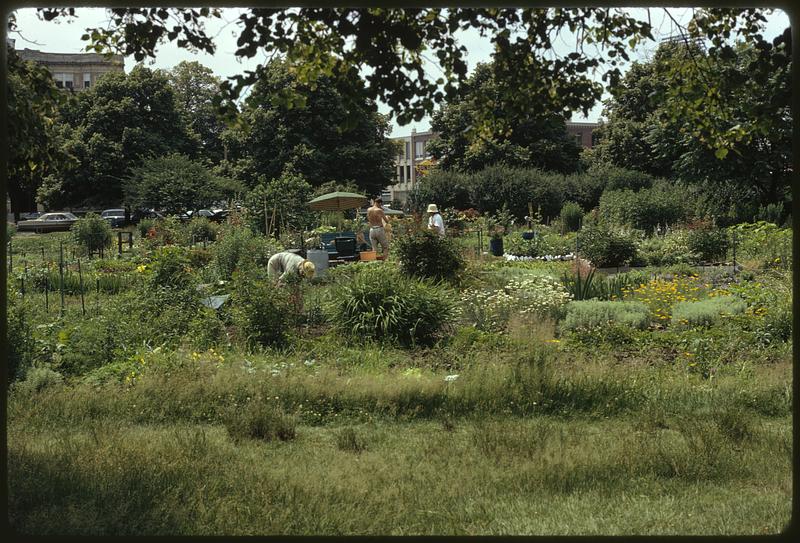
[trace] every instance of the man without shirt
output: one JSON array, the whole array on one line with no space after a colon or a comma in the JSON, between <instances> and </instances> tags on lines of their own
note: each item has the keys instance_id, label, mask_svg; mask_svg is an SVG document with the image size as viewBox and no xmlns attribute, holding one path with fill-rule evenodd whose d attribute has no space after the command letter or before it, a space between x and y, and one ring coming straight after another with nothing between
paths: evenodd
<instances>
[{"instance_id":1,"label":"man without shirt","mask_svg":"<svg viewBox=\"0 0 800 543\"><path fill-rule=\"evenodd\" d=\"M369 237L373 250L377 252L377 243L381 244L382 255L385 260L388 257L389 251L388 241L385 227L388 223L385 213L382 206L382 199L379 197L374 199L373 206L368 209L367 214L367 220L370 226Z\"/></svg>"}]
</instances>

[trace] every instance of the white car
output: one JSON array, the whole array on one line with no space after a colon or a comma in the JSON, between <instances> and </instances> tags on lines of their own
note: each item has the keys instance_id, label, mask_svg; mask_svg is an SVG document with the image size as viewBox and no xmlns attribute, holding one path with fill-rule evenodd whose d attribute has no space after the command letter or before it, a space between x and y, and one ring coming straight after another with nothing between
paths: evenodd
<instances>
[{"instance_id":1,"label":"white car","mask_svg":"<svg viewBox=\"0 0 800 543\"><path fill-rule=\"evenodd\" d=\"M68 231L74 223L80 219L70 212L56 212L54 213L46 213L41 215L36 219L21 221L17 222L17 232L30 231L38 233L43 233L57 231Z\"/></svg>"}]
</instances>

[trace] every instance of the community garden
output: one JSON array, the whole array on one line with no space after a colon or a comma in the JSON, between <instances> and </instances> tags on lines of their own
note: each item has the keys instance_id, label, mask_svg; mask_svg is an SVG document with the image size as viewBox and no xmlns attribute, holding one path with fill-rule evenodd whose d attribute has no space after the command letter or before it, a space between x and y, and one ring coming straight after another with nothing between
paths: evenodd
<instances>
[{"instance_id":1,"label":"community garden","mask_svg":"<svg viewBox=\"0 0 800 543\"><path fill-rule=\"evenodd\" d=\"M312 279L276 286L265 274L269 256L319 232L286 232L279 239L256 232L234 213L220 226L199 217L185 224L172 218L131 227L133 246L122 245L101 219L88 216L67 233L9 235L9 359L8 422L9 519L23 533L138 534L766 534L784 529L791 511L791 359L792 345L791 230L766 221L718 226L710 218L645 230L622 227L566 203L556 217L544 221L533 205L526 223L504 209L493 213L446 209L447 237L429 233L421 216L395 220L388 260L338 265ZM503 239L503 256L492 256L489 241Z\"/></svg>"}]
</instances>

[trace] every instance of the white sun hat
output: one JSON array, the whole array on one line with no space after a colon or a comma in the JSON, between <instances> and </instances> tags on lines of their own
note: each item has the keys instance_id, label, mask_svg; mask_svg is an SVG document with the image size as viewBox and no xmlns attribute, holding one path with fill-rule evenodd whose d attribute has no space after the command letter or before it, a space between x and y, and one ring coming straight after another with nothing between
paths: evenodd
<instances>
[{"instance_id":1,"label":"white sun hat","mask_svg":"<svg viewBox=\"0 0 800 543\"><path fill-rule=\"evenodd\" d=\"M432 213L438 213L438 208L436 204L429 204L428 209L427 207L427 212Z\"/></svg>"}]
</instances>

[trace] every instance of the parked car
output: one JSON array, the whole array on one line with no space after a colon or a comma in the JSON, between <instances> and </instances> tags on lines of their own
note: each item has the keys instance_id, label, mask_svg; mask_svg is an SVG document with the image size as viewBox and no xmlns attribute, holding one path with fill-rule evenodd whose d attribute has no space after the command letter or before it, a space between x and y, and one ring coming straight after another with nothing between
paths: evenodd
<instances>
[{"instance_id":1,"label":"parked car","mask_svg":"<svg viewBox=\"0 0 800 543\"><path fill-rule=\"evenodd\" d=\"M116 228L120 227L125 226L126 222L125 213L125 209L118 208L116 209L110 209L102 211L101 216L104 219L109 223L111 227Z\"/></svg>"},{"instance_id":2,"label":"parked car","mask_svg":"<svg viewBox=\"0 0 800 543\"><path fill-rule=\"evenodd\" d=\"M21 221L17 222L17 231L30 231L38 233L43 233L57 231L68 231L75 222L80 219L70 212L55 212L53 213L46 213L41 215L36 219Z\"/></svg>"},{"instance_id":3,"label":"parked car","mask_svg":"<svg viewBox=\"0 0 800 543\"><path fill-rule=\"evenodd\" d=\"M216 209L201 209L195 212L190 210L179 215L179 219L185 222L190 220L194 217L205 217L211 221L220 223L224 221L228 214L228 210Z\"/></svg>"},{"instance_id":4,"label":"parked car","mask_svg":"<svg viewBox=\"0 0 800 543\"><path fill-rule=\"evenodd\" d=\"M161 213L151 209L149 210L135 210L131 215L131 223L137 224L144 219L149 219L160 220L165 218Z\"/></svg>"},{"instance_id":5,"label":"parked car","mask_svg":"<svg viewBox=\"0 0 800 543\"><path fill-rule=\"evenodd\" d=\"M20 213L20 219L23 220L30 220L37 219L40 215L41 217L41 213L37 211L38 212L26 212Z\"/></svg>"}]
</instances>

